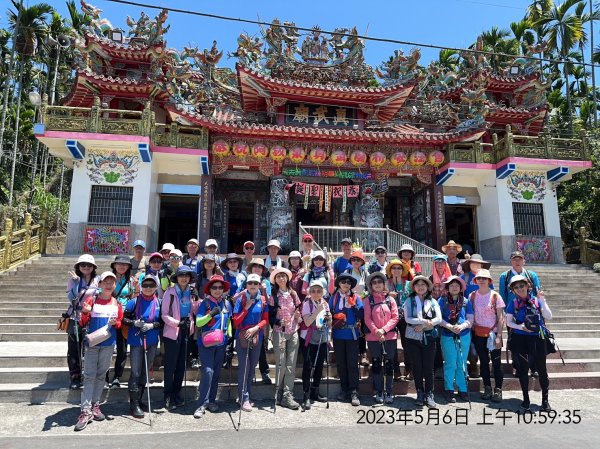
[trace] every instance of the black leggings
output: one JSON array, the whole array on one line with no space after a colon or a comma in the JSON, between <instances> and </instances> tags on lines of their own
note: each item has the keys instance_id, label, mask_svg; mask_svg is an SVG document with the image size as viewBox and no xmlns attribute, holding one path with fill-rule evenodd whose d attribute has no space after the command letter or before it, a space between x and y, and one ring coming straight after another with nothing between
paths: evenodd
<instances>
[{"instance_id":1,"label":"black leggings","mask_svg":"<svg viewBox=\"0 0 600 449\"><path fill-rule=\"evenodd\" d=\"M327 343L321 343L320 345L314 344L309 344L306 348L303 344L302 348L304 357L302 375L303 392L308 392L310 387L318 389L322 376L323 366L327 351ZM311 386L311 372L314 363L315 367Z\"/></svg>"},{"instance_id":2,"label":"black leggings","mask_svg":"<svg viewBox=\"0 0 600 449\"><path fill-rule=\"evenodd\" d=\"M433 391L434 383L434 374L435 340L430 340L429 344L425 345L418 341L412 339L406 338L406 350L410 356L412 364L412 371L414 378L415 388L419 391L424 391L429 392Z\"/></svg>"},{"instance_id":3,"label":"black leggings","mask_svg":"<svg viewBox=\"0 0 600 449\"><path fill-rule=\"evenodd\" d=\"M68 344L67 359L69 370L69 374L72 379L82 379L82 369L80 361L83 356L82 349L83 351L83 341L84 335L81 329L82 328L78 328L78 336L74 333L68 333Z\"/></svg>"},{"instance_id":4,"label":"black leggings","mask_svg":"<svg viewBox=\"0 0 600 449\"><path fill-rule=\"evenodd\" d=\"M539 381L542 392L542 398L547 400L549 388L549 378L546 363L546 342L537 336L532 336L520 334L513 332L511 336L511 349L513 353L513 359L517 366L517 371L524 400L529 400L529 380L528 376L530 365L533 363L539 374Z\"/></svg>"},{"instance_id":5,"label":"black leggings","mask_svg":"<svg viewBox=\"0 0 600 449\"><path fill-rule=\"evenodd\" d=\"M490 361L490 354L494 375L495 387L502 389L503 383L503 374L501 360L501 349L496 349L489 351L487 347L487 337L482 337L478 336L473 333L472 336L472 340L478 355L480 363L480 372L484 386L491 387L491 378L489 365Z\"/></svg>"},{"instance_id":6,"label":"black leggings","mask_svg":"<svg viewBox=\"0 0 600 449\"><path fill-rule=\"evenodd\" d=\"M401 343L403 351L405 370L405 374L407 375L412 372L412 363L409 351L407 349L406 339L405 335L407 324L404 318L405 317L401 317L398 323L398 328L400 335ZM399 369L399 362L398 364L398 371Z\"/></svg>"}]
</instances>

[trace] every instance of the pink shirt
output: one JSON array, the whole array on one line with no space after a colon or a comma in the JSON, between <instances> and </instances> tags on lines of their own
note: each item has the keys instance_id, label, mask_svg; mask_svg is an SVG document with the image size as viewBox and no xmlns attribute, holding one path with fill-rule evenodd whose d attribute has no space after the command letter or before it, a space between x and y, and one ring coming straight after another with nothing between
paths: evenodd
<instances>
[{"instance_id":1,"label":"pink shirt","mask_svg":"<svg viewBox=\"0 0 600 449\"><path fill-rule=\"evenodd\" d=\"M475 325L493 328L496 326L497 317L496 312L496 308L505 308L505 303L499 294L493 290L490 290L487 294L482 295L477 290L470 296L475 299L472 301L473 305L475 320ZM492 300L490 296L492 293L494 297Z\"/></svg>"}]
</instances>

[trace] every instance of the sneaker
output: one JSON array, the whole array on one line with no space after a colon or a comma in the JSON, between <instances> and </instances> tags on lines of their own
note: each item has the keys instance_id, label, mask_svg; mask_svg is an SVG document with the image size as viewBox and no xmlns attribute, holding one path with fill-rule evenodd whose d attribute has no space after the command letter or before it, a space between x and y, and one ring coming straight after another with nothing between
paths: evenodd
<instances>
[{"instance_id":1,"label":"sneaker","mask_svg":"<svg viewBox=\"0 0 600 449\"><path fill-rule=\"evenodd\" d=\"M271 378L269 377L268 373L261 373L262 381L263 384L266 385L270 385L273 383Z\"/></svg>"},{"instance_id":2,"label":"sneaker","mask_svg":"<svg viewBox=\"0 0 600 449\"><path fill-rule=\"evenodd\" d=\"M531 370L530 375L533 378L537 378L539 377L539 373L535 370Z\"/></svg>"},{"instance_id":3,"label":"sneaker","mask_svg":"<svg viewBox=\"0 0 600 449\"><path fill-rule=\"evenodd\" d=\"M179 394L175 394L177 395L174 395L173 400L175 407L179 407L184 405L185 402L183 397Z\"/></svg>"},{"instance_id":4,"label":"sneaker","mask_svg":"<svg viewBox=\"0 0 600 449\"><path fill-rule=\"evenodd\" d=\"M425 396L423 390L419 390L418 389L416 398L415 403L418 406L423 406L424 404Z\"/></svg>"},{"instance_id":5,"label":"sneaker","mask_svg":"<svg viewBox=\"0 0 600 449\"><path fill-rule=\"evenodd\" d=\"M336 400L339 402L343 402L347 401L348 397L346 393L347 392L342 391L336 396Z\"/></svg>"},{"instance_id":6,"label":"sneaker","mask_svg":"<svg viewBox=\"0 0 600 449\"><path fill-rule=\"evenodd\" d=\"M199 406L195 411L193 415L195 419L199 419L202 418L205 413L205 409L206 410L204 406Z\"/></svg>"},{"instance_id":7,"label":"sneaker","mask_svg":"<svg viewBox=\"0 0 600 449\"><path fill-rule=\"evenodd\" d=\"M319 390L318 389L318 388L311 387L310 394L310 400L318 402L323 403L327 402L327 397L321 395Z\"/></svg>"},{"instance_id":8,"label":"sneaker","mask_svg":"<svg viewBox=\"0 0 600 449\"><path fill-rule=\"evenodd\" d=\"M168 396L164 398L164 403L163 408L168 411L173 410L176 408L174 401L172 401L171 397Z\"/></svg>"},{"instance_id":9,"label":"sneaker","mask_svg":"<svg viewBox=\"0 0 600 449\"><path fill-rule=\"evenodd\" d=\"M111 384L111 388L120 388L121 386L120 380L118 378L114 378Z\"/></svg>"},{"instance_id":10,"label":"sneaker","mask_svg":"<svg viewBox=\"0 0 600 449\"><path fill-rule=\"evenodd\" d=\"M499 403L502 401L502 390L503 389L495 387L494 391L491 398L492 402Z\"/></svg>"},{"instance_id":11,"label":"sneaker","mask_svg":"<svg viewBox=\"0 0 600 449\"><path fill-rule=\"evenodd\" d=\"M553 410L549 403L548 399L543 399L542 402L541 407L541 411L545 412L549 412Z\"/></svg>"},{"instance_id":12,"label":"sneaker","mask_svg":"<svg viewBox=\"0 0 600 449\"><path fill-rule=\"evenodd\" d=\"M75 390L79 388L81 383L79 378L77 377L72 377L71 379L69 388L72 390Z\"/></svg>"},{"instance_id":13,"label":"sneaker","mask_svg":"<svg viewBox=\"0 0 600 449\"><path fill-rule=\"evenodd\" d=\"M459 392L458 394L458 398L463 402L469 402L470 399L468 393L466 392Z\"/></svg>"},{"instance_id":14,"label":"sneaker","mask_svg":"<svg viewBox=\"0 0 600 449\"><path fill-rule=\"evenodd\" d=\"M432 408L433 409L437 408L437 404L435 403L434 396L433 392L429 392L425 397L425 404L428 408Z\"/></svg>"},{"instance_id":15,"label":"sneaker","mask_svg":"<svg viewBox=\"0 0 600 449\"><path fill-rule=\"evenodd\" d=\"M287 408L291 410L297 410L300 406L300 404L294 400L293 395L290 393L284 395L281 402L281 406Z\"/></svg>"},{"instance_id":16,"label":"sneaker","mask_svg":"<svg viewBox=\"0 0 600 449\"><path fill-rule=\"evenodd\" d=\"M211 413L215 413L219 411L220 408L219 407L217 403L213 402L208 404L208 409Z\"/></svg>"},{"instance_id":17,"label":"sneaker","mask_svg":"<svg viewBox=\"0 0 600 449\"><path fill-rule=\"evenodd\" d=\"M200 364L198 359L192 359L190 364L192 369L198 369L200 368Z\"/></svg>"},{"instance_id":18,"label":"sneaker","mask_svg":"<svg viewBox=\"0 0 600 449\"><path fill-rule=\"evenodd\" d=\"M529 411L530 409L530 401L528 400L523 400L520 405L520 410L525 411Z\"/></svg>"},{"instance_id":19,"label":"sneaker","mask_svg":"<svg viewBox=\"0 0 600 449\"><path fill-rule=\"evenodd\" d=\"M351 393L351 402L352 406L360 406L360 401L359 396L356 390L353 390Z\"/></svg>"},{"instance_id":20,"label":"sneaker","mask_svg":"<svg viewBox=\"0 0 600 449\"><path fill-rule=\"evenodd\" d=\"M454 394L454 391L451 391L449 390L444 392L444 398L447 403L455 403L456 401ZM459 394L460 396L460 393Z\"/></svg>"},{"instance_id":21,"label":"sneaker","mask_svg":"<svg viewBox=\"0 0 600 449\"><path fill-rule=\"evenodd\" d=\"M385 399L384 401L386 405L390 405L393 404L394 398L392 394L386 394Z\"/></svg>"},{"instance_id":22,"label":"sneaker","mask_svg":"<svg viewBox=\"0 0 600 449\"><path fill-rule=\"evenodd\" d=\"M360 365L367 367L371 366L368 358L366 354L361 354L360 359Z\"/></svg>"},{"instance_id":23,"label":"sneaker","mask_svg":"<svg viewBox=\"0 0 600 449\"><path fill-rule=\"evenodd\" d=\"M377 392L375 398L376 405L377 404L383 404L384 400L383 397L383 393L381 392Z\"/></svg>"},{"instance_id":24,"label":"sneaker","mask_svg":"<svg viewBox=\"0 0 600 449\"><path fill-rule=\"evenodd\" d=\"M76 424L74 428L74 431L81 431L85 429L90 422L92 422L93 418L93 414L92 414L91 410L83 410L80 415Z\"/></svg>"},{"instance_id":25,"label":"sneaker","mask_svg":"<svg viewBox=\"0 0 600 449\"><path fill-rule=\"evenodd\" d=\"M106 380L103 388L106 390L110 389L111 384L107 381Z\"/></svg>"},{"instance_id":26,"label":"sneaker","mask_svg":"<svg viewBox=\"0 0 600 449\"><path fill-rule=\"evenodd\" d=\"M246 412L251 412L253 408L251 403L249 401L245 401L242 405L241 409Z\"/></svg>"},{"instance_id":27,"label":"sneaker","mask_svg":"<svg viewBox=\"0 0 600 449\"><path fill-rule=\"evenodd\" d=\"M491 400L492 396L492 390L491 386L484 386L484 391L481 395L481 399L486 400Z\"/></svg>"},{"instance_id":28,"label":"sneaker","mask_svg":"<svg viewBox=\"0 0 600 449\"><path fill-rule=\"evenodd\" d=\"M92 407L92 413L94 422L95 421L102 421L106 419L105 415L101 411L99 403L95 403Z\"/></svg>"}]
</instances>

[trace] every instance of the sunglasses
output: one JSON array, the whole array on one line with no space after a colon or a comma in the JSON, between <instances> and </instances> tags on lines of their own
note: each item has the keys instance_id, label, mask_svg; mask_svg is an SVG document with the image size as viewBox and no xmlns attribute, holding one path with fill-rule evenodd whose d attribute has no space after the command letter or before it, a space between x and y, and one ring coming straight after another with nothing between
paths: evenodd
<instances>
[{"instance_id":1,"label":"sunglasses","mask_svg":"<svg viewBox=\"0 0 600 449\"><path fill-rule=\"evenodd\" d=\"M254 281L251 281L247 282L247 285L257 285L255 286L259 285L259 282Z\"/></svg>"},{"instance_id":2,"label":"sunglasses","mask_svg":"<svg viewBox=\"0 0 600 449\"><path fill-rule=\"evenodd\" d=\"M312 259L316 262L319 261L325 262L324 261L326 260L324 259L319 257L317 258Z\"/></svg>"},{"instance_id":3,"label":"sunglasses","mask_svg":"<svg viewBox=\"0 0 600 449\"><path fill-rule=\"evenodd\" d=\"M182 258L183 257L175 256L170 256L170 260L181 260Z\"/></svg>"},{"instance_id":4,"label":"sunglasses","mask_svg":"<svg viewBox=\"0 0 600 449\"><path fill-rule=\"evenodd\" d=\"M151 264L157 263L161 263L161 265L163 261L164 260L155 258L151 260L150 261Z\"/></svg>"},{"instance_id":5,"label":"sunglasses","mask_svg":"<svg viewBox=\"0 0 600 449\"><path fill-rule=\"evenodd\" d=\"M358 262L362 262L362 260L357 258L351 258L350 261L351 263Z\"/></svg>"},{"instance_id":6,"label":"sunglasses","mask_svg":"<svg viewBox=\"0 0 600 449\"><path fill-rule=\"evenodd\" d=\"M224 286L222 285L213 285L209 288L212 290L224 290Z\"/></svg>"},{"instance_id":7,"label":"sunglasses","mask_svg":"<svg viewBox=\"0 0 600 449\"><path fill-rule=\"evenodd\" d=\"M382 254L386 254L386 252L381 250L377 251L375 251L375 254L382 255Z\"/></svg>"},{"instance_id":8,"label":"sunglasses","mask_svg":"<svg viewBox=\"0 0 600 449\"><path fill-rule=\"evenodd\" d=\"M380 279L373 279L371 282L372 286L374 284L384 284L384 281Z\"/></svg>"},{"instance_id":9,"label":"sunglasses","mask_svg":"<svg viewBox=\"0 0 600 449\"><path fill-rule=\"evenodd\" d=\"M142 288L148 288L146 289L154 288L157 286L154 284L142 284Z\"/></svg>"},{"instance_id":10,"label":"sunglasses","mask_svg":"<svg viewBox=\"0 0 600 449\"><path fill-rule=\"evenodd\" d=\"M79 266L81 268L92 268L93 266L92 264L88 263L80 263Z\"/></svg>"},{"instance_id":11,"label":"sunglasses","mask_svg":"<svg viewBox=\"0 0 600 449\"><path fill-rule=\"evenodd\" d=\"M520 289L527 288L527 284L519 284L514 286L514 289Z\"/></svg>"},{"instance_id":12,"label":"sunglasses","mask_svg":"<svg viewBox=\"0 0 600 449\"><path fill-rule=\"evenodd\" d=\"M346 279L339 281L339 284L346 284L351 285L351 281Z\"/></svg>"},{"instance_id":13,"label":"sunglasses","mask_svg":"<svg viewBox=\"0 0 600 449\"><path fill-rule=\"evenodd\" d=\"M302 241L305 243L309 243L314 242L312 241L314 240L306 239Z\"/></svg>"},{"instance_id":14,"label":"sunglasses","mask_svg":"<svg viewBox=\"0 0 600 449\"><path fill-rule=\"evenodd\" d=\"M254 247L252 246L247 246L243 248L246 250L254 250Z\"/></svg>"},{"instance_id":15,"label":"sunglasses","mask_svg":"<svg viewBox=\"0 0 600 449\"><path fill-rule=\"evenodd\" d=\"M490 280L487 278L479 277L474 279L476 280L474 281L479 282L486 281Z\"/></svg>"}]
</instances>

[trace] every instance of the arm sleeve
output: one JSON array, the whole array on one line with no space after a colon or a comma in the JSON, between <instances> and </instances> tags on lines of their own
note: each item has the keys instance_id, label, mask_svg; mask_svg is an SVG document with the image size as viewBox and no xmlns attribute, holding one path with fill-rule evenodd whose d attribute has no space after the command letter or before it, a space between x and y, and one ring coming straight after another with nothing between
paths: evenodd
<instances>
[{"instance_id":1,"label":"arm sleeve","mask_svg":"<svg viewBox=\"0 0 600 449\"><path fill-rule=\"evenodd\" d=\"M518 324L515 323L513 314L511 313L507 313L506 316L506 326L515 329L519 329L519 331L522 327L522 325Z\"/></svg>"},{"instance_id":2,"label":"arm sleeve","mask_svg":"<svg viewBox=\"0 0 600 449\"><path fill-rule=\"evenodd\" d=\"M206 308L203 302L198 306L197 310L196 319L195 321L196 327L200 328L201 327L205 325L209 322L211 318L209 314L206 314Z\"/></svg>"},{"instance_id":3,"label":"arm sleeve","mask_svg":"<svg viewBox=\"0 0 600 449\"><path fill-rule=\"evenodd\" d=\"M120 329L121 327L123 316L123 308L121 303L119 303L118 306L118 314L116 320L116 322L113 327L116 329Z\"/></svg>"},{"instance_id":4,"label":"arm sleeve","mask_svg":"<svg viewBox=\"0 0 600 449\"><path fill-rule=\"evenodd\" d=\"M407 324L418 325L419 325L423 324L424 320L422 318L416 317L411 317L409 313L409 309L411 298L408 298L403 307L405 318Z\"/></svg>"},{"instance_id":5,"label":"arm sleeve","mask_svg":"<svg viewBox=\"0 0 600 449\"><path fill-rule=\"evenodd\" d=\"M387 333L395 328L399 320L399 316L398 309L396 302L392 300L391 302L390 300L391 308L391 319L383 326L383 330Z\"/></svg>"},{"instance_id":6,"label":"arm sleeve","mask_svg":"<svg viewBox=\"0 0 600 449\"><path fill-rule=\"evenodd\" d=\"M72 301L77 297L77 293L73 290L75 290L75 284L77 284L78 286L79 281L74 281L73 279L69 279L68 282L66 291L68 300Z\"/></svg>"},{"instance_id":7,"label":"arm sleeve","mask_svg":"<svg viewBox=\"0 0 600 449\"><path fill-rule=\"evenodd\" d=\"M541 303L541 307L540 305L542 315L545 320L552 320L553 315L545 300L541 301L540 301L538 297L538 301Z\"/></svg>"}]
</instances>

